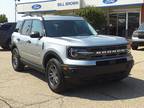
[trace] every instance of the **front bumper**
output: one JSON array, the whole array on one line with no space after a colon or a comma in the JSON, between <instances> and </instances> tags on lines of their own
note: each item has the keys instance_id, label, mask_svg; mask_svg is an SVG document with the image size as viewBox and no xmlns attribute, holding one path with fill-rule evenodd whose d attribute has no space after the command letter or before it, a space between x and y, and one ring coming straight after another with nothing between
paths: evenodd
<instances>
[{"instance_id":1,"label":"front bumper","mask_svg":"<svg viewBox=\"0 0 144 108\"><path fill-rule=\"evenodd\" d=\"M90 65L92 66L88 65L86 66L78 65L80 66L76 65L64 65L63 68L63 72L66 79L92 79L108 77L110 76L111 77L122 76L120 75L128 76L132 68L134 63L133 59L129 59L129 60L126 58L121 58L119 59L105 60L103 61L95 62L95 65Z\"/></svg>"},{"instance_id":2,"label":"front bumper","mask_svg":"<svg viewBox=\"0 0 144 108\"><path fill-rule=\"evenodd\" d=\"M133 37L132 40L132 44L135 45L135 44L140 46L144 46L144 39L140 39L137 37Z\"/></svg>"},{"instance_id":3,"label":"front bumper","mask_svg":"<svg viewBox=\"0 0 144 108\"><path fill-rule=\"evenodd\" d=\"M136 41L132 42L132 45L144 46L144 42L142 41Z\"/></svg>"}]
</instances>

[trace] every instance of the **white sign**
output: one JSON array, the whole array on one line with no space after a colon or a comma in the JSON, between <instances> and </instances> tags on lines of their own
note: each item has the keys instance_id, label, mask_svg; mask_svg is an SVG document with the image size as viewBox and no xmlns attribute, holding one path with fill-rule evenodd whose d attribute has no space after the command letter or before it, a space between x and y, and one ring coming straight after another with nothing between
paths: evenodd
<instances>
[{"instance_id":1,"label":"white sign","mask_svg":"<svg viewBox=\"0 0 144 108\"><path fill-rule=\"evenodd\" d=\"M113 6L117 6L132 5L136 5L143 4L144 2L144 0L83 0L82 5L82 7L92 6L99 7L104 7Z\"/></svg>"},{"instance_id":2,"label":"white sign","mask_svg":"<svg viewBox=\"0 0 144 108\"><path fill-rule=\"evenodd\" d=\"M21 3L17 4L17 9L18 13L34 12L38 12L47 11L45 12L52 11L66 10L79 9L80 9L80 0L47 0L47 1L31 2L25 3Z\"/></svg>"},{"instance_id":3,"label":"white sign","mask_svg":"<svg viewBox=\"0 0 144 108\"><path fill-rule=\"evenodd\" d=\"M50 2L37 2L27 3L23 3L17 4L17 12L20 13L32 12L43 11L52 11L56 10L56 5L57 7L56 2L57 1L52 1Z\"/></svg>"}]
</instances>

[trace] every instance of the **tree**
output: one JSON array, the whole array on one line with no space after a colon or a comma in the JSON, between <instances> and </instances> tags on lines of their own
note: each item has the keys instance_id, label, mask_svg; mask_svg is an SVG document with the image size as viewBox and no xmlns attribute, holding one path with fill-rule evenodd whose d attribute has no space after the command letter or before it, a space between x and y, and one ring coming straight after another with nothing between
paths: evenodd
<instances>
[{"instance_id":1,"label":"tree","mask_svg":"<svg viewBox=\"0 0 144 108\"><path fill-rule=\"evenodd\" d=\"M0 23L3 23L8 21L8 20L5 14L1 14L0 17Z\"/></svg>"},{"instance_id":2,"label":"tree","mask_svg":"<svg viewBox=\"0 0 144 108\"><path fill-rule=\"evenodd\" d=\"M98 33L103 34L107 34L107 31L108 27L107 29L106 18L106 13L107 15L105 8L91 7L85 7L87 8L77 9L79 10L67 11L55 12L56 15L77 15L85 18L95 29L96 30L98 30Z\"/></svg>"},{"instance_id":3,"label":"tree","mask_svg":"<svg viewBox=\"0 0 144 108\"><path fill-rule=\"evenodd\" d=\"M89 21L87 22L90 22L95 29L99 29L99 30L106 25L106 23L105 10L101 8L91 7L86 7L88 8L84 8L76 11L75 14L83 17Z\"/></svg>"}]
</instances>

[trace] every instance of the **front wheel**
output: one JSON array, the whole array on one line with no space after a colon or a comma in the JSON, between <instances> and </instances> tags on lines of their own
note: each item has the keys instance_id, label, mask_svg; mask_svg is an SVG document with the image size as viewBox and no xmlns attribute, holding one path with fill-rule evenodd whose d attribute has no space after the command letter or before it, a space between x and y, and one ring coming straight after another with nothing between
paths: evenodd
<instances>
[{"instance_id":1,"label":"front wheel","mask_svg":"<svg viewBox=\"0 0 144 108\"><path fill-rule=\"evenodd\" d=\"M138 49L138 45L137 44L133 44L132 47L133 50L137 50Z\"/></svg>"},{"instance_id":2,"label":"front wheel","mask_svg":"<svg viewBox=\"0 0 144 108\"><path fill-rule=\"evenodd\" d=\"M15 48L12 50L12 65L15 71L23 71L24 69L24 64L21 62L18 50L19 49Z\"/></svg>"},{"instance_id":3,"label":"front wheel","mask_svg":"<svg viewBox=\"0 0 144 108\"><path fill-rule=\"evenodd\" d=\"M55 92L55 93L59 93L63 92L65 88L64 83L64 78L62 73L61 64L58 60L53 58L54 59L50 59L47 64L46 68L46 72L47 74L46 75L48 84L51 90Z\"/></svg>"}]
</instances>

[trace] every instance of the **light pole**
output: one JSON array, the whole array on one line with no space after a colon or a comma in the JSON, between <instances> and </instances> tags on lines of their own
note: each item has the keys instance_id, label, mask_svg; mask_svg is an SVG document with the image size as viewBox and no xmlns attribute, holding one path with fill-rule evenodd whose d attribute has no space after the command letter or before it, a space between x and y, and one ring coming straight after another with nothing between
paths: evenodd
<instances>
[{"instance_id":1,"label":"light pole","mask_svg":"<svg viewBox=\"0 0 144 108\"><path fill-rule=\"evenodd\" d=\"M14 0L15 2L15 21L16 23L17 11L17 6L16 2L21 0Z\"/></svg>"}]
</instances>

